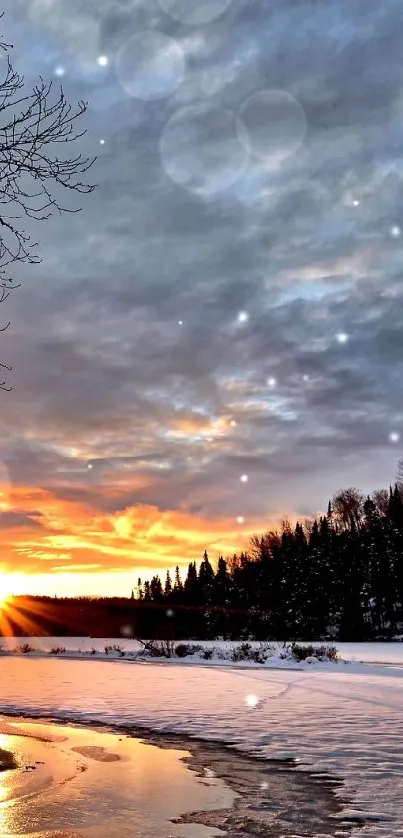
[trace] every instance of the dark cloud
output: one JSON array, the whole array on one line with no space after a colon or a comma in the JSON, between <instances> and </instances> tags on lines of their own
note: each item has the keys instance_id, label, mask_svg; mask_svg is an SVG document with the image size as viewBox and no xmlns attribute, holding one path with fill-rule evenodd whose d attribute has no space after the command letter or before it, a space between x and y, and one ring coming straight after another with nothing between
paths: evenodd
<instances>
[{"instance_id":1,"label":"dark cloud","mask_svg":"<svg viewBox=\"0 0 403 838\"><path fill-rule=\"evenodd\" d=\"M23 511L13 510L9 510L1 513L0 516L0 526L2 530L41 529L41 512L34 512L27 516Z\"/></svg>"},{"instance_id":2,"label":"dark cloud","mask_svg":"<svg viewBox=\"0 0 403 838\"><path fill-rule=\"evenodd\" d=\"M157 0L18 0L2 22L16 44L13 59L31 86L40 73L49 78L57 66L64 67L63 85L69 99L86 98L89 102L82 152L100 155L93 173L99 188L83 200L83 213L55 218L37 228L43 264L17 270L25 285L9 307L13 330L4 340L2 353L13 359L13 394L3 397L3 455L13 486L40 487L67 503L77 502L105 514L140 504L220 518L269 516L324 508L329 495L342 485L361 482L366 491L393 480L398 448L388 440L392 430L403 435L400 391L402 347L401 237L391 232L402 223L403 200L400 134L402 107L400 60L403 25L398 0L337 2L233 1L226 12L207 26L186 26L166 16ZM252 156L247 171L227 190L199 196L172 182L162 162L159 142L166 123L180 108L202 101L238 112L250 95L272 88L286 90L301 104L306 118L305 138L298 150L280 163ZM145 29L174 37L186 60L185 78L170 95L159 101L132 99L118 81L113 60L128 37ZM210 186L228 160L212 124L198 140ZM253 129L255 141L272 129L263 110ZM287 127L276 126L280 153L290 139ZM108 55L109 66L98 67L97 56ZM192 166L185 148L181 166ZM237 322L241 311L248 313L247 322ZM239 482L243 472L250 477L246 486ZM145 95L152 78L144 74Z\"/></svg>"}]
</instances>

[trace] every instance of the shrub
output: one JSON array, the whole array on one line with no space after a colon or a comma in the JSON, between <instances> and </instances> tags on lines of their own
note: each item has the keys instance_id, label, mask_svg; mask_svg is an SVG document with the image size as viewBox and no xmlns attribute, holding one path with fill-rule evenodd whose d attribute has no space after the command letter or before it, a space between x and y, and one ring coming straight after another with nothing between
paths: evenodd
<instances>
[{"instance_id":1,"label":"shrub","mask_svg":"<svg viewBox=\"0 0 403 838\"><path fill-rule=\"evenodd\" d=\"M107 655L111 652L119 653L119 654L122 658L125 654L125 653L124 649L118 644L115 644L111 645L106 645L104 648L105 654Z\"/></svg>"},{"instance_id":2,"label":"shrub","mask_svg":"<svg viewBox=\"0 0 403 838\"><path fill-rule=\"evenodd\" d=\"M22 644L18 644L15 650L18 653L27 654L36 651L34 647L32 647L29 643L26 643Z\"/></svg>"},{"instance_id":3,"label":"shrub","mask_svg":"<svg viewBox=\"0 0 403 838\"><path fill-rule=\"evenodd\" d=\"M254 663L264 664L269 656L272 649L271 645L262 643L259 647L254 647L248 642L244 642L233 648L232 659L234 662L245 661L256 662Z\"/></svg>"},{"instance_id":4,"label":"shrub","mask_svg":"<svg viewBox=\"0 0 403 838\"><path fill-rule=\"evenodd\" d=\"M250 643L244 642L234 647L232 651L232 661L237 662L246 660L250 660L250 656L252 651L252 647Z\"/></svg>"},{"instance_id":5,"label":"shrub","mask_svg":"<svg viewBox=\"0 0 403 838\"><path fill-rule=\"evenodd\" d=\"M63 654L66 652L66 648L61 646L52 646L50 650L50 654L54 655Z\"/></svg>"},{"instance_id":6,"label":"shrub","mask_svg":"<svg viewBox=\"0 0 403 838\"><path fill-rule=\"evenodd\" d=\"M337 650L335 646L329 645L314 646L310 644L304 645L295 643L291 645L290 651L295 660L300 662L309 657L313 657L321 661L337 661Z\"/></svg>"},{"instance_id":7,"label":"shrub","mask_svg":"<svg viewBox=\"0 0 403 838\"><path fill-rule=\"evenodd\" d=\"M162 657L171 658L175 652L174 642L171 640L152 640L150 641L138 641L142 644L143 648L138 654L141 656Z\"/></svg>"},{"instance_id":8,"label":"shrub","mask_svg":"<svg viewBox=\"0 0 403 838\"><path fill-rule=\"evenodd\" d=\"M185 643L180 643L175 646L174 652L177 657L182 658L200 653L202 652L202 648L199 644Z\"/></svg>"},{"instance_id":9,"label":"shrub","mask_svg":"<svg viewBox=\"0 0 403 838\"><path fill-rule=\"evenodd\" d=\"M214 647L209 647L205 648L202 648L201 653L201 657L205 660L210 660L213 658L214 652L215 651Z\"/></svg>"}]
</instances>

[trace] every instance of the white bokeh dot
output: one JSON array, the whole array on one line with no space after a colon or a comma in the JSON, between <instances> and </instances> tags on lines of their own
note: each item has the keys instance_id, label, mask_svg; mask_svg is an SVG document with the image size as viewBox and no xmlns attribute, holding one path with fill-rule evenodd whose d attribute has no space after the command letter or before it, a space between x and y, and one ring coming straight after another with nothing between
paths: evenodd
<instances>
[{"instance_id":1,"label":"white bokeh dot","mask_svg":"<svg viewBox=\"0 0 403 838\"><path fill-rule=\"evenodd\" d=\"M392 237L393 238L399 238L401 235L401 230L400 226L396 225L393 225L390 230L390 234Z\"/></svg>"},{"instance_id":2,"label":"white bokeh dot","mask_svg":"<svg viewBox=\"0 0 403 838\"><path fill-rule=\"evenodd\" d=\"M105 55L101 55L97 57L97 62L100 67L105 67L109 64L109 60L107 56Z\"/></svg>"},{"instance_id":3,"label":"white bokeh dot","mask_svg":"<svg viewBox=\"0 0 403 838\"><path fill-rule=\"evenodd\" d=\"M245 523L245 519L244 516L238 516L236 520L238 524L242 525L243 524Z\"/></svg>"},{"instance_id":4,"label":"white bokeh dot","mask_svg":"<svg viewBox=\"0 0 403 838\"><path fill-rule=\"evenodd\" d=\"M232 111L205 102L187 106L178 111L169 119L162 132L160 144L161 159L166 172L175 183L195 194L202 196L214 195L232 186L243 173L249 163L249 154L237 139L236 118Z\"/></svg>"},{"instance_id":5,"label":"white bokeh dot","mask_svg":"<svg viewBox=\"0 0 403 838\"><path fill-rule=\"evenodd\" d=\"M104 145L105 143L105 139L100 139L99 143L100 145Z\"/></svg>"},{"instance_id":6,"label":"white bokeh dot","mask_svg":"<svg viewBox=\"0 0 403 838\"><path fill-rule=\"evenodd\" d=\"M249 320L249 316L247 312L243 311L240 311L238 315L238 322L240 323L244 323L248 321Z\"/></svg>"},{"instance_id":7,"label":"white bokeh dot","mask_svg":"<svg viewBox=\"0 0 403 838\"><path fill-rule=\"evenodd\" d=\"M277 382L276 378L272 377L270 377L267 379L267 383L269 387L273 389L275 387L276 387Z\"/></svg>"},{"instance_id":8,"label":"white bokeh dot","mask_svg":"<svg viewBox=\"0 0 403 838\"><path fill-rule=\"evenodd\" d=\"M165 0L158 0L161 9L175 20L185 24L194 26L208 24L215 20L226 11L230 7L232 0L198 0Z\"/></svg>"},{"instance_id":9,"label":"white bokeh dot","mask_svg":"<svg viewBox=\"0 0 403 838\"><path fill-rule=\"evenodd\" d=\"M342 345L347 343L349 339L348 335L346 333L342 332L336 335L337 342Z\"/></svg>"},{"instance_id":10,"label":"white bokeh dot","mask_svg":"<svg viewBox=\"0 0 403 838\"><path fill-rule=\"evenodd\" d=\"M170 618L174 617L174 611L171 609L167 609L166 611L166 615L169 619Z\"/></svg>"},{"instance_id":11,"label":"white bokeh dot","mask_svg":"<svg viewBox=\"0 0 403 838\"><path fill-rule=\"evenodd\" d=\"M54 71L54 74L58 77L63 77L65 74L65 69L61 66L57 66Z\"/></svg>"},{"instance_id":12,"label":"white bokeh dot","mask_svg":"<svg viewBox=\"0 0 403 838\"><path fill-rule=\"evenodd\" d=\"M267 89L255 93L248 97L241 107L238 113L237 126L239 140L250 154L276 168L300 148L304 141L307 128L307 121L303 108L290 93L282 90L271 90Z\"/></svg>"},{"instance_id":13,"label":"white bokeh dot","mask_svg":"<svg viewBox=\"0 0 403 838\"><path fill-rule=\"evenodd\" d=\"M116 63L117 76L122 86L130 96L145 101L161 100L173 94L182 82L185 74L185 60L184 53L178 41L158 31L151 30L137 33L131 37L123 44L118 53Z\"/></svg>"},{"instance_id":14,"label":"white bokeh dot","mask_svg":"<svg viewBox=\"0 0 403 838\"><path fill-rule=\"evenodd\" d=\"M400 441L400 435L398 432L394 431L392 431L389 435L389 441L393 443L396 443Z\"/></svg>"},{"instance_id":15,"label":"white bokeh dot","mask_svg":"<svg viewBox=\"0 0 403 838\"><path fill-rule=\"evenodd\" d=\"M230 419L230 426L232 427L236 427L236 420L232 419L231 421Z\"/></svg>"},{"instance_id":16,"label":"white bokeh dot","mask_svg":"<svg viewBox=\"0 0 403 838\"><path fill-rule=\"evenodd\" d=\"M247 483L249 479L247 474L243 474L242 476L241 474L240 481L243 483Z\"/></svg>"}]
</instances>

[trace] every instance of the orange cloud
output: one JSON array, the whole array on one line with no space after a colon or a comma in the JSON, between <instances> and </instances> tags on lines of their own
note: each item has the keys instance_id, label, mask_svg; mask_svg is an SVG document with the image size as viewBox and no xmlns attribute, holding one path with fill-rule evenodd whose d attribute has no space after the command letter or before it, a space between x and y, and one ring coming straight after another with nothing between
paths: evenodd
<instances>
[{"instance_id":1,"label":"orange cloud","mask_svg":"<svg viewBox=\"0 0 403 838\"><path fill-rule=\"evenodd\" d=\"M162 574L178 565L184 569L189 561L200 560L206 548L214 562L220 554L229 555L244 547L251 533L265 530L267 522L249 520L241 527L231 518L207 519L184 510L161 509L151 504L131 505L113 513L101 513L89 503L57 497L55 493L39 489L15 487L10 498L8 514L14 516L10 518L9 528L4 531L1 570L15 576L15 592L38 592L38 583L41 578L42 591L62 594L82 592L82 582L85 575L87 588L92 577L93 587L92 592L111 594L119 591L124 582L124 590L128 595L140 574L143 578L158 572Z\"/></svg>"}]
</instances>

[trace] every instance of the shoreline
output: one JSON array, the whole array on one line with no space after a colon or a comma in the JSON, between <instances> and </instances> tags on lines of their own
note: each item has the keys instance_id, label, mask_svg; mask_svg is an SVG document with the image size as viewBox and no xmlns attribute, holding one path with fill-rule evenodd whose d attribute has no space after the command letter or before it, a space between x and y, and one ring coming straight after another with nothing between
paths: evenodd
<instances>
[{"instance_id":1,"label":"shoreline","mask_svg":"<svg viewBox=\"0 0 403 838\"><path fill-rule=\"evenodd\" d=\"M43 742L51 743L56 753L66 749L66 735L88 743L70 748L72 759L80 758L74 777L80 772L80 788L89 781L93 763L105 765L109 771L119 765L118 743L126 742L127 748L139 742L166 752L181 752L180 760L202 786L225 786L235 798L235 804L217 809L184 810L171 821L178 827L193 825L218 830L229 830L231 835L258 836L265 827L273 836L293 834L298 826L316 826L319 834L333 836L340 829L349 829L354 824L342 815L343 801L333 793L343 785L343 781L337 777L319 775L298 763L293 760L268 760L259 756L243 753L222 742L213 742L173 733L165 734L130 726L119 727L108 724L33 716L25 717L20 714L1 714L1 728L28 741L35 754L37 744L43 758ZM30 772L31 792L43 781L46 765L38 765L37 781ZM64 838L73 834L58 830L57 834ZM88 834L79 828L74 837ZM41 733L36 739L35 726ZM102 746L104 740L109 747ZM46 838L51 836L47 829Z\"/></svg>"}]
</instances>

